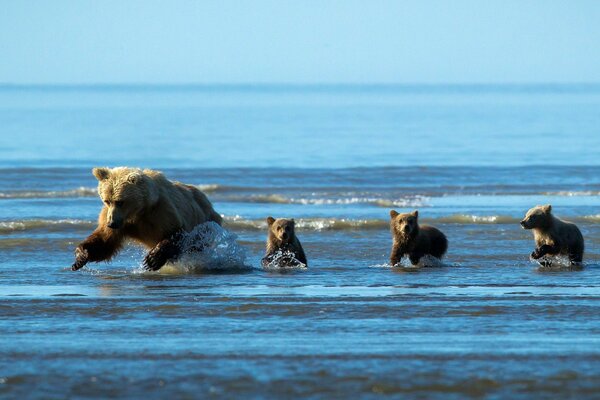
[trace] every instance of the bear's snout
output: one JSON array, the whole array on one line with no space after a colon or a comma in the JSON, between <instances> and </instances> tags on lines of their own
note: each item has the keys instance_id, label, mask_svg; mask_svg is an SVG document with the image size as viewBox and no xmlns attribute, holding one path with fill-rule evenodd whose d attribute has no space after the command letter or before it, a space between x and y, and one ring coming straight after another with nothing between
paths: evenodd
<instances>
[{"instance_id":1,"label":"bear's snout","mask_svg":"<svg viewBox=\"0 0 600 400\"><path fill-rule=\"evenodd\" d=\"M520 224L522 228L527 228L527 224L526 220L522 220L521 222L520 220Z\"/></svg>"},{"instance_id":2,"label":"bear's snout","mask_svg":"<svg viewBox=\"0 0 600 400\"><path fill-rule=\"evenodd\" d=\"M283 232L282 234L282 238L283 240L287 240L289 235L288 234L287 232Z\"/></svg>"}]
</instances>

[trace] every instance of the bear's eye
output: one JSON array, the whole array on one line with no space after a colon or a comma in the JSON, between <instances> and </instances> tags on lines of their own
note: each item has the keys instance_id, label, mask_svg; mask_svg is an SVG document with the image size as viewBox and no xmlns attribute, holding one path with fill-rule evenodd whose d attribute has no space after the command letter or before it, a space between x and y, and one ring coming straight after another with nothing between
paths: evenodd
<instances>
[{"instance_id":1,"label":"bear's eye","mask_svg":"<svg viewBox=\"0 0 600 400\"><path fill-rule=\"evenodd\" d=\"M115 205L116 207L120 207L124 205L122 204L125 202L121 201L115 201Z\"/></svg>"},{"instance_id":2,"label":"bear's eye","mask_svg":"<svg viewBox=\"0 0 600 400\"><path fill-rule=\"evenodd\" d=\"M285 229L286 232L289 232L290 230L289 226L286 226Z\"/></svg>"}]
</instances>

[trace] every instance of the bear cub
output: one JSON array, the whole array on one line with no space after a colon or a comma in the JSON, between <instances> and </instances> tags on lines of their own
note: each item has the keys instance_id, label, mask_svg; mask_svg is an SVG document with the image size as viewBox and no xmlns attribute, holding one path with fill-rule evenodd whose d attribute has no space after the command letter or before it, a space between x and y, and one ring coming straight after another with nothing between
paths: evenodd
<instances>
[{"instance_id":1,"label":"bear cub","mask_svg":"<svg viewBox=\"0 0 600 400\"><path fill-rule=\"evenodd\" d=\"M419 225L418 220L418 211L416 210L410 213L400 213L391 209L390 214L391 219L390 226L393 239L393 245L391 253L390 262L392 266L397 265L401 260L404 255L408 255L412 265L417 265L422 257L426 255L430 255L440 259L445 254L448 244L446 236L439 230L435 227L424 225Z\"/></svg>"},{"instance_id":2,"label":"bear cub","mask_svg":"<svg viewBox=\"0 0 600 400\"><path fill-rule=\"evenodd\" d=\"M295 223L294 219L286 219L282 218L276 219L270 216L266 219L268 226L268 236L266 246L266 254L262 260L262 265L267 266L276 260L279 266L285 267L298 266L298 261L307 266L308 266L305 254L301 244L295 233Z\"/></svg>"},{"instance_id":3,"label":"bear cub","mask_svg":"<svg viewBox=\"0 0 600 400\"><path fill-rule=\"evenodd\" d=\"M536 260L541 258L546 255L564 255L568 257L571 264L581 263L584 251L584 239L578 227L574 224L560 219L552 215L552 207L550 205L532 207L526 214L524 219L520 223L523 229L532 230L536 246L535 250L531 253L531 257ZM544 266L548 266L552 262L546 261L539 263Z\"/></svg>"}]
</instances>

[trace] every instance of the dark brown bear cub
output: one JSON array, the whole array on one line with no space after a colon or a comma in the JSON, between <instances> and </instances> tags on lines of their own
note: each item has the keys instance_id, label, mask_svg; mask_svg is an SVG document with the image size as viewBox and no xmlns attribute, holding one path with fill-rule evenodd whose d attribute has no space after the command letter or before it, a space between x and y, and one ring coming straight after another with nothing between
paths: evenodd
<instances>
[{"instance_id":1,"label":"dark brown bear cub","mask_svg":"<svg viewBox=\"0 0 600 400\"><path fill-rule=\"evenodd\" d=\"M441 231L434 227L424 225L420 226L418 222L418 210L411 213L400 213L391 209L390 214L391 220L390 224L393 241L393 245L390 260L390 264L393 266L398 264L404 255L408 255L410 261L413 265L417 265L422 257L426 255L430 255L440 259L446 252L448 243L446 237Z\"/></svg>"},{"instance_id":2,"label":"dark brown bear cub","mask_svg":"<svg viewBox=\"0 0 600 400\"><path fill-rule=\"evenodd\" d=\"M275 219L270 216L267 219L268 228L269 230L266 247L266 254L262 260L262 266L268 266L275 263L279 266L289 267L298 265L298 261L307 267L307 260L301 244L295 234L295 221L292 219Z\"/></svg>"},{"instance_id":3,"label":"dark brown bear cub","mask_svg":"<svg viewBox=\"0 0 600 400\"><path fill-rule=\"evenodd\" d=\"M531 257L536 260L541 258L546 255L567 255L571 264L581 263L584 251L584 239L578 227L574 224L555 217L551 214L552 208L550 204L543 206L537 206L529 210L524 218L520 223L523 228L533 230L534 238L536 245L535 250L531 253ZM539 263L546 267L551 264L550 260Z\"/></svg>"}]
</instances>

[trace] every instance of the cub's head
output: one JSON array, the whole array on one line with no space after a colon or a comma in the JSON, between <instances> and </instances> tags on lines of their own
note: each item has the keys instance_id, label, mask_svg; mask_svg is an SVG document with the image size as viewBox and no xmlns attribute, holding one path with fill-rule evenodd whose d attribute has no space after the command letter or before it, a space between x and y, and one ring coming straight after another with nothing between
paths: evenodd
<instances>
[{"instance_id":1,"label":"cub's head","mask_svg":"<svg viewBox=\"0 0 600 400\"><path fill-rule=\"evenodd\" d=\"M107 208L106 221L107 226L112 229L121 229L125 223L133 221L138 214L147 206L157 200L158 193L152 188L153 182L139 169L121 167L116 168L94 168L92 172L99 182L98 187L98 193L106 208Z\"/></svg>"},{"instance_id":2,"label":"cub's head","mask_svg":"<svg viewBox=\"0 0 600 400\"><path fill-rule=\"evenodd\" d=\"M277 239L281 244L285 244L289 243L294 239L295 235L295 223L294 219L286 219L282 218L276 219L270 216L267 219L269 230L269 236Z\"/></svg>"},{"instance_id":3,"label":"cub's head","mask_svg":"<svg viewBox=\"0 0 600 400\"><path fill-rule=\"evenodd\" d=\"M524 218L520 223L521 227L525 229L530 229L543 228L547 226L552 219L551 212L552 208L551 205L545 205L543 206L537 206L530 209L526 214Z\"/></svg>"},{"instance_id":4,"label":"cub's head","mask_svg":"<svg viewBox=\"0 0 600 400\"><path fill-rule=\"evenodd\" d=\"M418 211L416 210L410 213L399 213L395 210L391 210L390 213L391 220L390 222L391 230L396 234L405 237L409 237L415 235L418 231Z\"/></svg>"}]
</instances>

